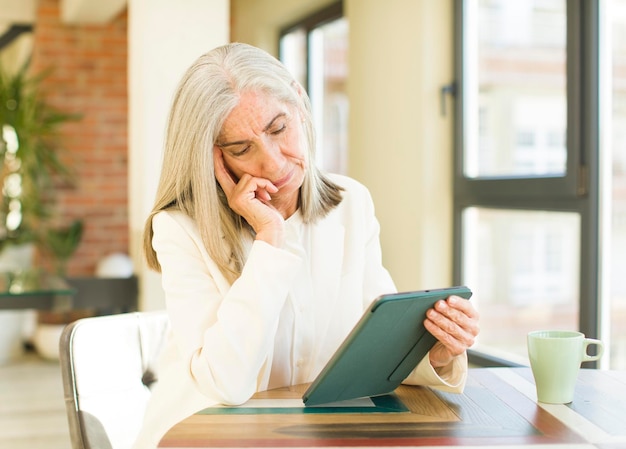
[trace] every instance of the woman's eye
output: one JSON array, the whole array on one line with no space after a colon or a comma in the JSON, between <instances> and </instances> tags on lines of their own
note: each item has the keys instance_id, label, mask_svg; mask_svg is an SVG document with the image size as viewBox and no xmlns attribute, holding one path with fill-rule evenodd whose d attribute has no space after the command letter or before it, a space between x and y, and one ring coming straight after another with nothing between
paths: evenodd
<instances>
[{"instance_id":1,"label":"woman's eye","mask_svg":"<svg viewBox=\"0 0 626 449\"><path fill-rule=\"evenodd\" d=\"M272 135L276 135L280 134L286 130L286 124L283 124L282 126L277 129L270 131L270 132Z\"/></svg>"},{"instance_id":2,"label":"woman's eye","mask_svg":"<svg viewBox=\"0 0 626 449\"><path fill-rule=\"evenodd\" d=\"M249 151L250 147L249 145L240 150L232 153L232 155L236 157L241 156L245 154Z\"/></svg>"}]
</instances>

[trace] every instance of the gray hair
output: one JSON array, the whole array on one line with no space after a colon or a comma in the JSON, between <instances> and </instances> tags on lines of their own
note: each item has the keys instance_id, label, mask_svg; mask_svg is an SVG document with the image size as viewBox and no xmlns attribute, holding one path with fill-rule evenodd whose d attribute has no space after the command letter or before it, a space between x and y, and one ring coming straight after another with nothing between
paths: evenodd
<instances>
[{"instance_id":1,"label":"gray hair","mask_svg":"<svg viewBox=\"0 0 626 449\"><path fill-rule=\"evenodd\" d=\"M149 267L157 271L161 269L152 245L152 218L159 212L165 210L180 210L195 220L208 253L220 268L223 275L232 283L240 274L245 261L244 239L253 235L250 226L228 206L225 195L215 178L213 160L213 147L226 118L239 102L239 93L243 91L257 91L272 95L283 103L296 107L302 115L307 148L306 155L306 173L300 191L299 206L304 222L312 223L328 214L342 199L341 188L324 175L315 164L315 139L309 98L287 69L277 59L260 49L246 44L234 43L216 48L197 59L184 75L177 88L169 115L162 168L154 206L146 222L144 232L144 253Z\"/></svg>"}]
</instances>

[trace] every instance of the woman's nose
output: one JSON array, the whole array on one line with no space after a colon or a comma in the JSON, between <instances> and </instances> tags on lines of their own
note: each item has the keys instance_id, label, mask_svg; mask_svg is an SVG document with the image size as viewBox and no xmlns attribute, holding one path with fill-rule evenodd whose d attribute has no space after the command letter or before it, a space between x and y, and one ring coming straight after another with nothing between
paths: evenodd
<instances>
[{"instance_id":1,"label":"woman's nose","mask_svg":"<svg viewBox=\"0 0 626 449\"><path fill-rule=\"evenodd\" d=\"M260 163L264 171L271 172L282 167L284 162L284 156L279 145L267 138L259 140L260 150L259 154L261 159Z\"/></svg>"}]
</instances>

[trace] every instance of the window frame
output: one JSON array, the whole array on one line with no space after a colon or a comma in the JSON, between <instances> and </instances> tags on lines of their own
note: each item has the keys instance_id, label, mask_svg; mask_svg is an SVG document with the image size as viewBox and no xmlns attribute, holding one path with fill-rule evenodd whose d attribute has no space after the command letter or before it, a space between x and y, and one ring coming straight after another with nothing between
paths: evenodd
<instances>
[{"instance_id":1,"label":"window frame","mask_svg":"<svg viewBox=\"0 0 626 449\"><path fill-rule=\"evenodd\" d=\"M591 338L598 338L601 332L600 309L602 293L599 278L600 261L599 161L600 140L599 119L599 77L600 59L599 0L565 0L567 17L566 60L567 131L566 136L567 160L565 177L552 176L468 178L464 176L465 120L466 100L464 85L467 81L466 60L468 43L466 37L467 0L455 0L455 70L456 85L454 162L453 251L453 278L455 283L461 283L463 278L463 249L462 214L464 209L473 206L500 209L578 212L581 220L580 242L579 313L579 330ZM516 366L514 362L472 349L469 360L481 365Z\"/></svg>"},{"instance_id":2,"label":"window frame","mask_svg":"<svg viewBox=\"0 0 626 449\"><path fill-rule=\"evenodd\" d=\"M344 17L344 9L343 0L341 0L327 6L324 8L302 19L288 25L280 29L278 42L281 42L284 36L294 31L301 29L307 34L306 45L306 52L307 56L306 60L305 81L305 89L310 92L310 41L309 37L311 32L315 29L331 21ZM282 60L284 56L279 44L279 59Z\"/></svg>"}]
</instances>

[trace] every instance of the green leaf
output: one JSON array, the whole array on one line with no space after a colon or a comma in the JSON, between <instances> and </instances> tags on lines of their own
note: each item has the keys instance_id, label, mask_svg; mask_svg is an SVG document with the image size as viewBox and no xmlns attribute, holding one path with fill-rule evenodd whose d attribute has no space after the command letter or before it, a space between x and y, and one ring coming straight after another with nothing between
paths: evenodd
<instances>
[{"instance_id":1,"label":"green leaf","mask_svg":"<svg viewBox=\"0 0 626 449\"><path fill-rule=\"evenodd\" d=\"M46 239L41 236L55 217L54 209L56 196L55 183L62 182L72 185L75 176L70 168L64 164L60 156L63 149L61 142L60 128L66 122L79 120L81 115L58 110L47 102L44 96L41 83L52 72L51 68L33 75L29 71L30 61L26 61L15 73L8 73L0 63L0 247L7 241L18 243L27 242L35 242L39 244ZM4 187L7 176L19 174L21 192L17 196L9 197ZM16 133L18 144L17 150L13 155L9 150L2 131L5 126L11 127ZM10 217L15 218L15 209L21 212L21 219L10 223ZM19 222L16 228L15 222Z\"/></svg>"}]
</instances>

